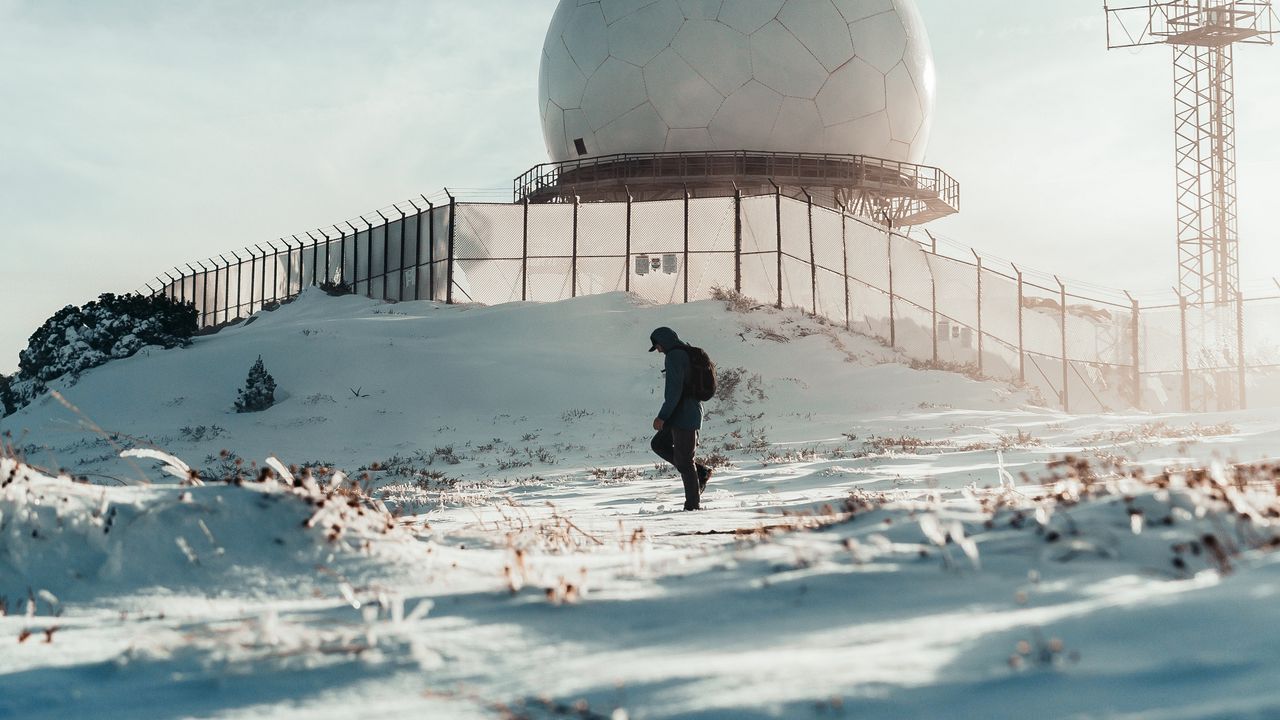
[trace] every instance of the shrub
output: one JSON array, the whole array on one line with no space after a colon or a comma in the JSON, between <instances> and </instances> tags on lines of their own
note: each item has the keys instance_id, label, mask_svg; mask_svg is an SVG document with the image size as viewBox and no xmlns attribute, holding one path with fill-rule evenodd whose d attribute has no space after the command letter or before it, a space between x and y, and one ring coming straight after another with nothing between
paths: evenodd
<instances>
[{"instance_id":1,"label":"shrub","mask_svg":"<svg viewBox=\"0 0 1280 720\"><path fill-rule=\"evenodd\" d=\"M194 306L162 296L149 297L133 294L119 296L107 293L81 307L67 306L48 319L31 337L27 348L20 353L20 375L24 379L35 378L47 382L64 374L79 372L114 359L130 356L146 345L173 347L187 344L197 329L197 314Z\"/></svg>"},{"instance_id":2,"label":"shrub","mask_svg":"<svg viewBox=\"0 0 1280 720\"><path fill-rule=\"evenodd\" d=\"M12 379L8 376L0 374L0 417L6 416L15 412L18 408L17 398L12 388Z\"/></svg>"},{"instance_id":3,"label":"shrub","mask_svg":"<svg viewBox=\"0 0 1280 720\"><path fill-rule=\"evenodd\" d=\"M164 296L116 295L108 293L82 306L66 306L44 322L29 339L28 346L19 353L19 372L0 384L0 397L6 414L16 411L46 391L48 382L68 374L74 377L85 371L114 359L129 357L145 346L153 345L168 348L188 345L197 328L197 313L194 306Z\"/></svg>"},{"instance_id":4,"label":"shrub","mask_svg":"<svg viewBox=\"0 0 1280 720\"><path fill-rule=\"evenodd\" d=\"M762 306L754 299L746 296L736 290L719 286L713 286L711 290L711 298L726 303L726 307L730 312L747 313Z\"/></svg>"},{"instance_id":5,"label":"shrub","mask_svg":"<svg viewBox=\"0 0 1280 720\"><path fill-rule=\"evenodd\" d=\"M274 379L266 370L260 355L249 372L246 381L245 387L238 391L238 398L235 403L235 409L239 413L264 411L274 404L274 393L276 386Z\"/></svg>"},{"instance_id":6,"label":"shrub","mask_svg":"<svg viewBox=\"0 0 1280 720\"><path fill-rule=\"evenodd\" d=\"M319 286L320 290L331 296L340 296L354 294L354 288L349 284L339 280L335 281L328 281L322 282Z\"/></svg>"}]
</instances>

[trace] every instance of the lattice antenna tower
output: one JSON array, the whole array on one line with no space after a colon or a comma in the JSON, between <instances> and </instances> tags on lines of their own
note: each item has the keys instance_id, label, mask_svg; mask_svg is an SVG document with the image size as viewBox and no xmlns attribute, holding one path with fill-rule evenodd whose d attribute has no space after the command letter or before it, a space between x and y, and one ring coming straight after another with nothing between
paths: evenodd
<instances>
[{"instance_id":1,"label":"lattice antenna tower","mask_svg":"<svg viewBox=\"0 0 1280 720\"><path fill-rule=\"evenodd\" d=\"M1144 5L1112 8L1105 3L1109 49L1159 45L1172 46L1175 72L1175 133L1179 293L1188 304L1204 306L1235 302L1239 296L1235 114L1233 48L1237 43L1273 45L1276 20L1271 0L1246 2L1226 0L1150 0Z\"/></svg>"}]
</instances>

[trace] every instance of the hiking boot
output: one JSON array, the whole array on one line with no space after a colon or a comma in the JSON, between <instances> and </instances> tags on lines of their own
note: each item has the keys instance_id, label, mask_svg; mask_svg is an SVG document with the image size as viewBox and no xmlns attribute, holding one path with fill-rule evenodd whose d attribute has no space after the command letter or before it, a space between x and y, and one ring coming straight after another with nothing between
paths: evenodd
<instances>
[{"instance_id":1,"label":"hiking boot","mask_svg":"<svg viewBox=\"0 0 1280 720\"><path fill-rule=\"evenodd\" d=\"M699 480L699 494L705 491L705 489L713 471L709 466L699 465L696 467Z\"/></svg>"}]
</instances>

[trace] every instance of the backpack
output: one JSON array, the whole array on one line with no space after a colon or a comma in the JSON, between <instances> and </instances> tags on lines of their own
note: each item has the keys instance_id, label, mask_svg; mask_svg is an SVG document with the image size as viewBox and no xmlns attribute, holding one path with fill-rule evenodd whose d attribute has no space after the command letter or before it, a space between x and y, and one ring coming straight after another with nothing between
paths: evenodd
<instances>
[{"instance_id":1,"label":"backpack","mask_svg":"<svg viewBox=\"0 0 1280 720\"><path fill-rule=\"evenodd\" d=\"M716 377L715 364L704 350L693 346L685 345L681 349L685 350L690 360L690 372L686 381L687 393L699 401L707 401L713 398L716 391Z\"/></svg>"}]
</instances>

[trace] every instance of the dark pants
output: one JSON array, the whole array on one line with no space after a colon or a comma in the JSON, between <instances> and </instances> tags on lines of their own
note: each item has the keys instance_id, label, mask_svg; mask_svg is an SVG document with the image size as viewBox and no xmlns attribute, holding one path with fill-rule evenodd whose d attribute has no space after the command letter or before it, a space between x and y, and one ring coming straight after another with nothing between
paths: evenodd
<instances>
[{"instance_id":1,"label":"dark pants","mask_svg":"<svg viewBox=\"0 0 1280 720\"><path fill-rule=\"evenodd\" d=\"M698 430L675 428L667 426L656 433L651 442L651 447L655 453L674 466L680 473L685 493L685 510L691 510L700 508L700 494L698 468L694 458L698 437Z\"/></svg>"}]
</instances>

